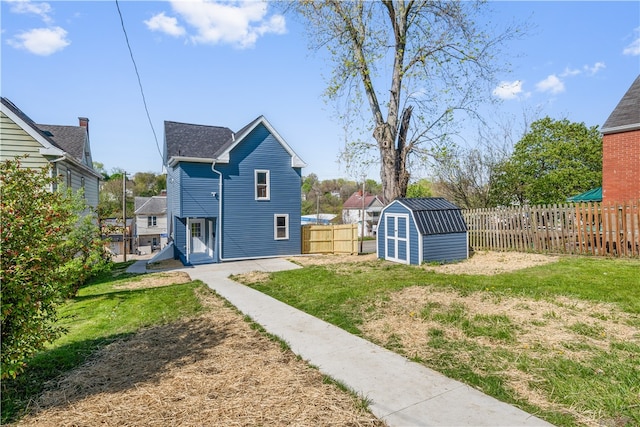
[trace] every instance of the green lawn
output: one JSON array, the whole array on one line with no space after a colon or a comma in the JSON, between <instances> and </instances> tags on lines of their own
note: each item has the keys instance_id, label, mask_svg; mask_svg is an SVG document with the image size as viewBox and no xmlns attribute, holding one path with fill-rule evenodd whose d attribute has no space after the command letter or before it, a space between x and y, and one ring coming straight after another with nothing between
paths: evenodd
<instances>
[{"instance_id":1,"label":"green lawn","mask_svg":"<svg viewBox=\"0 0 640 427\"><path fill-rule=\"evenodd\" d=\"M579 257L564 257L555 263L492 276L447 275L378 260L347 264L315 266L271 274L267 281L251 284L256 289L353 333L371 340L507 402L515 404L557 425L583 425L595 422L605 425L628 426L640 424L640 261ZM409 309L397 296L412 287L424 290L427 297L443 292L455 298L455 302L447 303L434 299ZM539 329L539 334L559 335L558 341L548 346L530 338ZM408 339L404 325L423 328L411 343ZM513 307L499 314L485 314L481 304L496 311L515 300ZM607 328L625 328L625 339L609 334ZM536 404L535 393L545 398L548 404ZM521 386L527 390L528 398L515 391ZM530 312L533 320L519 320ZM610 303L609 308L600 308L599 303Z\"/></svg>"},{"instance_id":2,"label":"green lawn","mask_svg":"<svg viewBox=\"0 0 640 427\"><path fill-rule=\"evenodd\" d=\"M130 263L120 263L113 271L96 278L89 284L79 290L78 295L59 309L59 323L67 329L67 333L29 361L26 371L15 380L4 380L2 386L2 424L7 423L19 417L29 401L43 390L44 383L82 363L99 348L116 339L124 337L144 327L168 323L179 318L196 314L203 309L194 291L198 288L207 287L202 282L196 281L184 284L144 289L123 289L119 286L143 279L122 273Z\"/></svg>"}]
</instances>

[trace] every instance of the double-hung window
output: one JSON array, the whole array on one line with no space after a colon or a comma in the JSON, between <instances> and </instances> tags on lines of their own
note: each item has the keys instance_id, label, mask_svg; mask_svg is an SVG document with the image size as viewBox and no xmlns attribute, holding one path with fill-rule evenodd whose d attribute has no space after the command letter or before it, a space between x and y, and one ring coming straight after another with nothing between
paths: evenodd
<instances>
[{"instance_id":1,"label":"double-hung window","mask_svg":"<svg viewBox=\"0 0 640 427\"><path fill-rule=\"evenodd\" d=\"M255 200L270 200L270 175L268 170L255 170Z\"/></svg>"},{"instance_id":2,"label":"double-hung window","mask_svg":"<svg viewBox=\"0 0 640 427\"><path fill-rule=\"evenodd\" d=\"M289 214L274 214L274 240L289 240Z\"/></svg>"},{"instance_id":3,"label":"double-hung window","mask_svg":"<svg viewBox=\"0 0 640 427\"><path fill-rule=\"evenodd\" d=\"M153 227L157 226L157 217L155 216L149 216L147 217L148 223L148 227Z\"/></svg>"}]
</instances>

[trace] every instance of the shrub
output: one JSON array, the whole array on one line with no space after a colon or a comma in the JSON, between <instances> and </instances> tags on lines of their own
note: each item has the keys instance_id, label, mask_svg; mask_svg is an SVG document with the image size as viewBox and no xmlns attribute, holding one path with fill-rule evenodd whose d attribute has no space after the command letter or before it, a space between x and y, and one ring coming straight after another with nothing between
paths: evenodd
<instances>
[{"instance_id":1,"label":"shrub","mask_svg":"<svg viewBox=\"0 0 640 427\"><path fill-rule=\"evenodd\" d=\"M25 360L61 334L61 329L55 326L57 305L67 297L73 295L78 286L93 272L104 268L107 261L101 256L102 246L96 237L98 232L91 229L91 215L81 220L80 214L86 210L81 198L75 197L68 191L51 191L57 180L51 177L49 169L37 170L20 168L20 159L0 163L0 241L1 321L1 378L15 377L24 369Z\"/></svg>"}]
</instances>

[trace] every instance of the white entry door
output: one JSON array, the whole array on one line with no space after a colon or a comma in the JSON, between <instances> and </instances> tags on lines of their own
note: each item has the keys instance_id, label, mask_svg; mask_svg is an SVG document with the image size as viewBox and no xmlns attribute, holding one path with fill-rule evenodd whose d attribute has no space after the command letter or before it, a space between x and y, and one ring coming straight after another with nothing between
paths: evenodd
<instances>
[{"instance_id":1,"label":"white entry door","mask_svg":"<svg viewBox=\"0 0 640 427\"><path fill-rule=\"evenodd\" d=\"M204 219L192 219L190 222L190 226L191 230L190 237L191 238L190 245L191 253L206 253L206 240L205 229L204 225L205 223Z\"/></svg>"}]
</instances>

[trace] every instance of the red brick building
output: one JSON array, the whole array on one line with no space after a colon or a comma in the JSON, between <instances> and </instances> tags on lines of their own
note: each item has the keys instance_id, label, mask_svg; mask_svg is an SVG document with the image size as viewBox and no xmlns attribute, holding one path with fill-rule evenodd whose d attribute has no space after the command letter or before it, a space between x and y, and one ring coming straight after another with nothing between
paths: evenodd
<instances>
[{"instance_id":1,"label":"red brick building","mask_svg":"<svg viewBox=\"0 0 640 427\"><path fill-rule=\"evenodd\" d=\"M640 199L640 76L638 76L627 91L602 127L603 139L602 195L604 203L628 201Z\"/></svg>"}]
</instances>

